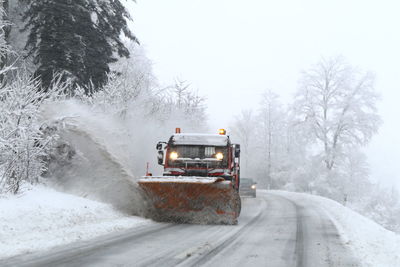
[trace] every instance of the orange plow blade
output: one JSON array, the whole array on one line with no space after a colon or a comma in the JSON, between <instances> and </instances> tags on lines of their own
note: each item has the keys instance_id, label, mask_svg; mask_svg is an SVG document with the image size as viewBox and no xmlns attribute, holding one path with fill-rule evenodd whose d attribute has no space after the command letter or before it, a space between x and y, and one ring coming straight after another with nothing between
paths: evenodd
<instances>
[{"instance_id":1,"label":"orange plow blade","mask_svg":"<svg viewBox=\"0 0 400 267\"><path fill-rule=\"evenodd\" d=\"M150 207L149 216L155 220L160 221L166 221L182 223L217 224L237 224L237 218L240 212L240 198L238 193L233 187L230 181L226 181L222 178L196 177L167 177L145 177L140 179L138 183Z\"/></svg>"}]
</instances>

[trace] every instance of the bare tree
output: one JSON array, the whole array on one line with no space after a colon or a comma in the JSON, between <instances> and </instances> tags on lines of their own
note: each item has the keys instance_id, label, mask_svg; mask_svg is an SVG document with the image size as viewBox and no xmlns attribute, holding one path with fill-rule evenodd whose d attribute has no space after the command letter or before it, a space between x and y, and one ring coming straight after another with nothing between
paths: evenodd
<instances>
[{"instance_id":1,"label":"bare tree","mask_svg":"<svg viewBox=\"0 0 400 267\"><path fill-rule=\"evenodd\" d=\"M181 108L182 105L185 97L188 93L190 85L191 84L184 80L179 79L181 78L176 78L175 80L175 84L173 87L174 92L176 96L176 104L178 108Z\"/></svg>"},{"instance_id":2,"label":"bare tree","mask_svg":"<svg viewBox=\"0 0 400 267\"><path fill-rule=\"evenodd\" d=\"M286 131L285 128L285 116L282 105L279 100L279 96L270 90L267 90L263 95L260 105L259 116L259 134L261 149L264 155L266 171L267 187L270 188L272 184L272 171L277 166L273 166L278 160L284 149L283 142Z\"/></svg>"},{"instance_id":3,"label":"bare tree","mask_svg":"<svg viewBox=\"0 0 400 267\"><path fill-rule=\"evenodd\" d=\"M232 136L238 139L238 141L241 145L242 155L243 161L241 173L242 175L247 176L251 173L251 169L249 160L250 156L254 153L255 131L256 123L255 117L252 110L248 109L249 110L242 110L240 114L236 116L232 126L230 127L232 131Z\"/></svg>"},{"instance_id":4,"label":"bare tree","mask_svg":"<svg viewBox=\"0 0 400 267\"><path fill-rule=\"evenodd\" d=\"M187 130L204 131L206 124L206 98L199 95L197 90L193 90L189 82L176 78L174 85L171 85L161 90L161 94L158 95L159 101L159 106L164 122L169 121L178 125L186 125Z\"/></svg>"},{"instance_id":5,"label":"bare tree","mask_svg":"<svg viewBox=\"0 0 400 267\"><path fill-rule=\"evenodd\" d=\"M340 158L353 146L365 145L377 131L381 121L380 117L377 113L376 104L378 97L374 90L374 76L370 73L362 73L344 62L343 58L334 58L327 60L322 60L311 69L303 73L301 81L301 86L297 93L294 108L298 120L308 127L310 135L322 145L322 155L325 166L328 170L332 170Z\"/></svg>"}]
</instances>

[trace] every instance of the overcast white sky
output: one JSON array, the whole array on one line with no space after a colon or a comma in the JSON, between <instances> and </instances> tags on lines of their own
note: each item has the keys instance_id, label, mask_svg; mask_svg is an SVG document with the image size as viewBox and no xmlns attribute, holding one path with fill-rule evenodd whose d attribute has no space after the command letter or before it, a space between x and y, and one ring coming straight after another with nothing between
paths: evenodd
<instances>
[{"instance_id":1,"label":"overcast white sky","mask_svg":"<svg viewBox=\"0 0 400 267\"><path fill-rule=\"evenodd\" d=\"M289 102L296 89L300 72L316 62L322 57L342 55L352 64L374 72L376 76L376 87L382 96L382 101L379 105L384 124L368 149L368 154L372 168L372 176L386 185L396 184L400 190L400 163L398 159L400 153L399 130L400 102L400 1L344 0L327 1L319 0L296 1L282 0L277 1L259 0L240 1L232 0L137 0L137 4L129 4L134 21L133 30L145 48L149 57L154 63L154 70L161 84L171 84L176 76L188 81L203 95L207 97L210 125L214 128L227 127L234 116L242 109L257 108L261 94L265 89L270 89L281 95L283 101Z\"/></svg>"}]
</instances>

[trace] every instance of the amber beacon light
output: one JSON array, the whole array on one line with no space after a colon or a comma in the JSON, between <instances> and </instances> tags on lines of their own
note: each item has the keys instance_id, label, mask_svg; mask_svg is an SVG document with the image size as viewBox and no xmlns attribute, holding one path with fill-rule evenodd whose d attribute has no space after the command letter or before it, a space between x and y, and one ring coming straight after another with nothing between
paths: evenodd
<instances>
[{"instance_id":1,"label":"amber beacon light","mask_svg":"<svg viewBox=\"0 0 400 267\"><path fill-rule=\"evenodd\" d=\"M226 135L226 130L224 129L219 129L219 134L222 135Z\"/></svg>"}]
</instances>

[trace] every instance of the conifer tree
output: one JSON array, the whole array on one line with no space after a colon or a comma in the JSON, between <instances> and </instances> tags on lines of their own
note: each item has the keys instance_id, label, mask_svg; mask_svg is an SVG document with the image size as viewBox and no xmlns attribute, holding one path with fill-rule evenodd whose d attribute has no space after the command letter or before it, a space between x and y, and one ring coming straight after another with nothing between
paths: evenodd
<instances>
[{"instance_id":1,"label":"conifer tree","mask_svg":"<svg viewBox=\"0 0 400 267\"><path fill-rule=\"evenodd\" d=\"M120 40L121 31L129 38L136 40L127 27L126 20L130 18L123 5L117 0L44 0L30 2L24 16L26 23L24 30L30 31L26 47L33 59L37 67L35 75L39 76L44 86L49 85L55 73L62 73L65 78L71 78L77 84L84 86L93 82L92 88L100 88L106 81L110 63L116 61L116 55L128 57L129 53Z\"/></svg>"}]
</instances>

